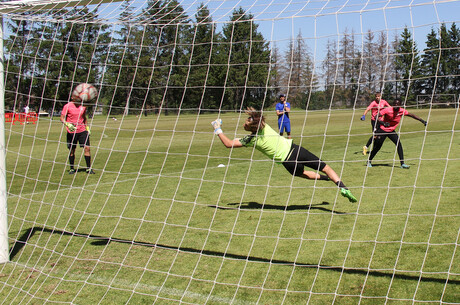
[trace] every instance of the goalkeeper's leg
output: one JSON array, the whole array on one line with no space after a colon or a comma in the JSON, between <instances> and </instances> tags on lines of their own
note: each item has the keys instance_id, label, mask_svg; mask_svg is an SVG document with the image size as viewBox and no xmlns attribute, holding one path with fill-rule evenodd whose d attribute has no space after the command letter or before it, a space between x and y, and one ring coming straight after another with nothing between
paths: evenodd
<instances>
[{"instance_id":1,"label":"goalkeeper's leg","mask_svg":"<svg viewBox=\"0 0 460 305\"><path fill-rule=\"evenodd\" d=\"M356 198L351 192L340 179L336 173L330 166L326 165L322 170L340 189L341 195L347 198L351 202L357 202Z\"/></svg>"},{"instance_id":2,"label":"goalkeeper's leg","mask_svg":"<svg viewBox=\"0 0 460 305\"><path fill-rule=\"evenodd\" d=\"M299 146L295 144L292 144L292 150L290 155L288 159L282 163L285 168L293 175L307 179L324 180L332 180L341 190L342 196L346 197L352 202L356 202L357 200L343 183L333 169L315 155L303 147ZM322 172L327 175L321 175L316 172L304 170L305 165L311 168Z\"/></svg>"}]
</instances>

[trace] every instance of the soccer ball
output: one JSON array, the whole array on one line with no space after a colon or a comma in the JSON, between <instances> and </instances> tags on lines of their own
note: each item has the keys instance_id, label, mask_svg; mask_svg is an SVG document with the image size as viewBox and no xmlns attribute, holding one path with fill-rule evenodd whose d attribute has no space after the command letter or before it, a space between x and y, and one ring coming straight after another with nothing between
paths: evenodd
<instances>
[{"instance_id":1,"label":"soccer ball","mask_svg":"<svg viewBox=\"0 0 460 305\"><path fill-rule=\"evenodd\" d=\"M75 97L79 98L82 102L87 102L96 99L98 95L98 91L97 90L93 85L86 83L81 83L75 87L72 93L72 96Z\"/></svg>"}]
</instances>

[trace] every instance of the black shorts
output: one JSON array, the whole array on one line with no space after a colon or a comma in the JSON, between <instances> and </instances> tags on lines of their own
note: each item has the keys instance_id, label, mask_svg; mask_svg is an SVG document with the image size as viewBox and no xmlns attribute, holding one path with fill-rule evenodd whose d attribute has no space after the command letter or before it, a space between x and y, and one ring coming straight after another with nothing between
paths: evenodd
<instances>
[{"instance_id":1,"label":"black shorts","mask_svg":"<svg viewBox=\"0 0 460 305\"><path fill-rule=\"evenodd\" d=\"M70 149L75 148L80 143L80 147L89 146L90 146L90 141L88 132L85 129L85 131L78 133L67 133L67 145L68 149Z\"/></svg>"},{"instance_id":2,"label":"black shorts","mask_svg":"<svg viewBox=\"0 0 460 305\"><path fill-rule=\"evenodd\" d=\"M316 170L322 171L327 164L320 160L317 156L310 152L306 149L293 143L291 147L290 153L287 159L282 163L285 168L293 175L298 176L302 176L304 171L304 167L306 166Z\"/></svg>"},{"instance_id":3,"label":"black shorts","mask_svg":"<svg viewBox=\"0 0 460 305\"><path fill-rule=\"evenodd\" d=\"M373 133L375 131L378 126L376 126L376 120L371 120L371 126Z\"/></svg>"},{"instance_id":4,"label":"black shorts","mask_svg":"<svg viewBox=\"0 0 460 305\"><path fill-rule=\"evenodd\" d=\"M376 137L385 138L390 136L394 136L394 135L398 136L399 135L395 132L397 131L385 131L380 128L380 126L379 126L374 133Z\"/></svg>"}]
</instances>

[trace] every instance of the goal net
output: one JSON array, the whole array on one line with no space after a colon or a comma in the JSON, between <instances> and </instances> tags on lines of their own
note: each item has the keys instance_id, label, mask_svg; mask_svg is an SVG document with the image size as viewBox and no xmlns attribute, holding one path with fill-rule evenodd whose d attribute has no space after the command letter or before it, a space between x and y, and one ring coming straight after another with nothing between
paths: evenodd
<instances>
[{"instance_id":1,"label":"goal net","mask_svg":"<svg viewBox=\"0 0 460 305\"><path fill-rule=\"evenodd\" d=\"M123 1L16 1L0 3L3 20L4 121L6 194L8 261L0 265L0 298L7 304L78 304L145 303L168 304L354 304L413 303L460 304L460 263L459 246L460 200L459 108L417 107L421 96L456 95L460 89L460 56L459 1L377 1L365 2L335 1L224 1L129 0ZM282 165L250 145L240 147L250 133L244 129L247 106L262 111L267 125L278 133L277 104L282 93L289 104L290 134L282 134L317 156L333 169L358 202L350 203L332 181L293 177ZM364 116L366 107L374 100L377 91L390 103L399 98L410 115L403 116L395 131L399 136L408 170L400 167L400 152L392 141L387 139L368 167L369 152L362 150L372 135L370 113ZM98 98L85 104L90 143L86 148L76 145L74 173L70 171L67 131L61 120L74 87L87 82L98 88ZM232 142L227 149L210 124L220 117L223 133ZM309 177L317 177L317 170L307 168ZM88 165L95 174L87 174ZM427 121L426 127L417 118Z\"/></svg>"},{"instance_id":2,"label":"goal net","mask_svg":"<svg viewBox=\"0 0 460 305\"><path fill-rule=\"evenodd\" d=\"M453 107L457 108L459 106L459 102L457 96L457 94L438 94L434 95L417 95L417 108L422 107Z\"/></svg>"}]
</instances>

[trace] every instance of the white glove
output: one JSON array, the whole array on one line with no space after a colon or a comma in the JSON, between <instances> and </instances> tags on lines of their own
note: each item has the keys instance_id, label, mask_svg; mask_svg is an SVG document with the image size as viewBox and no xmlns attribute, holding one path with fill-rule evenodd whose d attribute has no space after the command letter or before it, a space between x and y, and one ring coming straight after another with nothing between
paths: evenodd
<instances>
[{"instance_id":1,"label":"white glove","mask_svg":"<svg viewBox=\"0 0 460 305\"><path fill-rule=\"evenodd\" d=\"M216 119L215 121L211 122L211 126L212 125L214 129L214 133L217 135L222 133L223 132L221 128L222 122L222 120L220 119Z\"/></svg>"},{"instance_id":2,"label":"white glove","mask_svg":"<svg viewBox=\"0 0 460 305\"><path fill-rule=\"evenodd\" d=\"M66 122L65 125L69 130L70 132L74 132L76 129L76 128L72 123Z\"/></svg>"}]
</instances>

